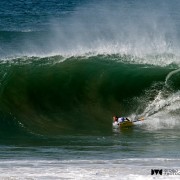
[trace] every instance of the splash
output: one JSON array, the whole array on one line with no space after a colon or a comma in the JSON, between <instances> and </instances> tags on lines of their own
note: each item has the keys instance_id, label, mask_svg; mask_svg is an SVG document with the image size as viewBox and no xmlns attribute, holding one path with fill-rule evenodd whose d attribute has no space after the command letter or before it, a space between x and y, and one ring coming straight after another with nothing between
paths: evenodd
<instances>
[{"instance_id":1,"label":"splash","mask_svg":"<svg viewBox=\"0 0 180 180\"><path fill-rule=\"evenodd\" d=\"M167 5L160 4L162 8L161 10L154 8L146 8L140 3L134 4L136 3L118 2L112 1L109 4L107 0L98 4L93 4L83 5L82 7L78 7L73 15L66 18L66 22L53 21L54 25L52 28L54 40L54 47L59 53L63 54L80 55L91 52L99 54L129 54L141 57L151 54L155 55L157 54L170 53L177 54L178 52L176 48L177 44L176 28ZM166 16L166 22L161 18ZM152 3L148 4L150 6L156 6ZM138 6L138 11L136 7L136 6Z\"/></svg>"},{"instance_id":2,"label":"splash","mask_svg":"<svg viewBox=\"0 0 180 180\"><path fill-rule=\"evenodd\" d=\"M178 127L180 123L179 119L180 103L180 91L174 91L170 83L169 82L173 75L174 75L180 72L180 68L176 70L172 71L166 76L164 86L159 92L153 101L149 102L148 106L146 107L144 111L140 116L144 116L147 121L143 124L147 127L151 129L162 129L167 128L165 129L171 128L169 129L173 128Z\"/></svg>"}]
</instances>

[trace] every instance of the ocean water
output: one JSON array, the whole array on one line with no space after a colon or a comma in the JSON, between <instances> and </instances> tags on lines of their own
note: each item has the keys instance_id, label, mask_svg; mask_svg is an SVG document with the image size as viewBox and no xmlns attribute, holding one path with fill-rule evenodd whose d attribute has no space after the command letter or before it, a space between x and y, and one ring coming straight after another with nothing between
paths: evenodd
<instances>
[{"instance_id":1,"label":"ocean water","mask_svg":"<svg viewBox=\"0 0 180 180\"><path fill-rule=\"evenodd\" d=\"M180 173L180 52L180 2L176 0L169 1L165 0L148 1L140 0L110 0L93 1L83 0L46 0L38 1L26 0L22 1L1 0L0 7L0 179L108 179L180 179ZM137 117L144 117L144 120L138 123L133 127L121 129L112 129L112 119L113 115L126 116L133 120ZM163 174L151 175L154 169L163 170Z\"/></svg>"}]
</instances>

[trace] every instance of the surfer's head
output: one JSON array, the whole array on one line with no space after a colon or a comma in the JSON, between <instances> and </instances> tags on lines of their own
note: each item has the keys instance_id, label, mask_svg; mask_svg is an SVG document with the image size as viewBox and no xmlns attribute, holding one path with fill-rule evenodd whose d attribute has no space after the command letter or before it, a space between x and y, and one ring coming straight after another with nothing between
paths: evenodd
<instances>
[{"instance_id":1,"label":"surfer's head","mask_svg":"<svg viewBox=\"0 0 180 180\"><path fill-rule=\"evenodd\" d=\"M113 122L118 121L118 117L117 116L113 116L113 121L115 121Z\"/></svg>"}]
</instances>

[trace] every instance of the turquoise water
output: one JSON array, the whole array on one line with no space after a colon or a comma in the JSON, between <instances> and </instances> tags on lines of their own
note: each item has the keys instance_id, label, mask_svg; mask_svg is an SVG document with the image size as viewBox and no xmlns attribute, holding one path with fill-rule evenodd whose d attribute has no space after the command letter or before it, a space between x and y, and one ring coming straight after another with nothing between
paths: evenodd
<instances>
[{"instance_id":1,"label":"turquoise water","mask_svg":"<svg viewBox=\"0 0 180 180\"><path fill-rule=\"evenodd\" d=\"M82 1L78 0L64 1L12 1L1 1L0 8L0 123L0 178L23 179L138 179L178 179L180 175L166 176L168 175L159 176L151 175L151 169L179 169L179 155L180 143L179 139L180 91L179 31L180 27L179 16L179 1L154 1L150 2L140 1ZM143 121L130 128L112 129L112 119L113 115L126 116L133 120L138 116L145 117Z\"/></svg>"}]
</instances>

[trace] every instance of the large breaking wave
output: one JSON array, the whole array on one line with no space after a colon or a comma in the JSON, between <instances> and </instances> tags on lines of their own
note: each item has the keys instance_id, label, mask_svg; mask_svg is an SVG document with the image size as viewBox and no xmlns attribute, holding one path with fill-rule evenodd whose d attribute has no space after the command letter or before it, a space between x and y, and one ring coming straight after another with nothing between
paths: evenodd
<instances>
[{"instance_id":1,"label":"large breaking wave","mask_svg":"<svg viewBox=\"0 0 180 180\"><path fill-rule=\"evenodd\" d=\"M167 75L178 68L178 65L172 64L162 66L136 62L143 62L143 59L125 55L110 54L112 55L73 56L68 58L60 56L46 57L42 58L38 57L24 57L3 61L0 63L0 81L1 85L0 92L0 107L1 135L8 134L17 134L21 132L27 132L39 134L46 134L51 135L64 133L101 132L111 132L111 119L114 114L128 116L142 114L148 118L165 108L167 108L168 104L174 104L169 109L174 107L175 102L177 108L167 111L175 114L175 110L178 115L179 103L179 79L178 72L173 75ZM161 101L167 102L161 108L159 104L153 102L158 96L161 91ZM175 97L171 100L171 96Z\"/></svg>"}]
</instances>

